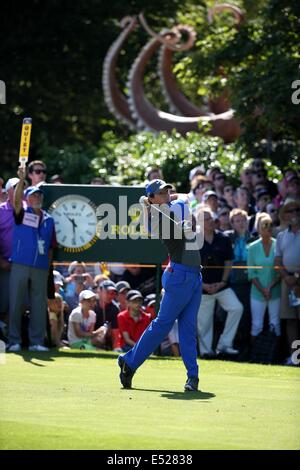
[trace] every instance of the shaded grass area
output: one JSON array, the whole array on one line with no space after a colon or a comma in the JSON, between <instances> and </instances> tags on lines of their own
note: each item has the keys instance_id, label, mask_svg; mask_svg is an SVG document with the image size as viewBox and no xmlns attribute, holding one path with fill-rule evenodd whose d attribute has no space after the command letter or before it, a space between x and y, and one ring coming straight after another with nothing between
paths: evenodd
<instances>
[{"instance_id":1,"label":"shaded grass area","mask_svg":"<svg viewBox=\"0 0 300 470\"><path fill-rule=\"evenodd\" d=\"M152 358L143 365L134 378L133 390L122 390L118 379L119 369L116 362L117 354L106 352L96 353L66 350L57 352L6 354L6 364L0 366L0 449L261 449L300 449L300 379L299 368L293 368L218 361L200 361L200 392L184 393L185 371L180 359Z\"/></svg>"}]
</instances>

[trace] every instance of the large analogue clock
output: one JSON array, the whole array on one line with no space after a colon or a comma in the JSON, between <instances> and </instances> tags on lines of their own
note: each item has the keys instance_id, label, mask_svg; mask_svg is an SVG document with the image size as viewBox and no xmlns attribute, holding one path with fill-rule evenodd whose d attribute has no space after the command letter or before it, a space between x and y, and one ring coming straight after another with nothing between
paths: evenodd
<instances>
[{"instance_id":1,"label":"large analogue clock","mask_svg":"<svg viewBox=\"0 0 300 470\"><path fill-rule=\"evenodd\" d=\"M49 212L53 217L55 224L57 242L67 251L76 252L86 250L96 242L98 238L96 235L97 220L96 215L96 207L94 203L84 196L76 195L68 195L58 199L50 205Z\"/></svg>"}]
</instances>

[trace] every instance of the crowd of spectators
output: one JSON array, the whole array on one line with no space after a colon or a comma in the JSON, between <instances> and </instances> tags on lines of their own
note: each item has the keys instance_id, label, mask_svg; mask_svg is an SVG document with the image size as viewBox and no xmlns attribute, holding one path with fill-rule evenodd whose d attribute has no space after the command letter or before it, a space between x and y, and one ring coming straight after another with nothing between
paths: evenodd
<instances>
[{"instance_id":1,"label":"crowd of spectators","mask_svg":"<svg viewBox=\"0 0 300 470\"><path fill-rule=\"evenodd\" d=\"M200 356L204 358L231 357L242 360L249 360L257 338L264 330L272 330L282 349L282 363L293 365L292 357L294 341L300 338L300 180L298 172L293 169L286 170L277 184L268 179L267 164L261 159L257 158L241 170L240 181L236 185L223 168L215 167L205 171L202 165L191 170L189 176L190 190L188 196L190 208L198 223L204 220L203 231L204 242L200 251L203 268L203 294L198 316L197 332ZM117 351L126 351L132 347L155 316L157 307L155 269L113 263L106 265L102 263L86 264L74 260L71 264L58 264L48 273L52 250L55 245L55 232L47 213L42 210L43 194L42 186L47 177L47 166L41 161L33 161L27 167L27 180L21 170L5 183L0 177L0 332L10 351L19 352L23 342L21 317L27 310L30 318L28 333L29 348L33 351L46 351L50 347L65 347L94 350L100 348ZM177 323L156 353L180 356ZM164 178L159 168L151 168L146 177L147 181ZM62 184L63 180L58 174L49 178L50 184ZM45 347L46 319L48 324L48 343ZM31 232L37 227L39 236L34 240ZM103 184L102 180L95 178L90 184Z\"/></svg>"}]
</instances>

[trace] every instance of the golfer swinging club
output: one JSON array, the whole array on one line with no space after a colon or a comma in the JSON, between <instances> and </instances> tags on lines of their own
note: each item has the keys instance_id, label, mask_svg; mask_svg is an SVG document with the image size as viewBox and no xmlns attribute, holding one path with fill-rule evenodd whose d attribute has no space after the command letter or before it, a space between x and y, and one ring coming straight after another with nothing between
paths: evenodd
<instances>
[{"instance_id":1,"label":"golfer swinging club","mask_svg":"<svg viewBox=\"0 0 300 470\"><path fill-rule=\"evenodd\" d=\"M131 388L132 379L137 369L149 356L169 333L176 319L178 319L179 343L182 358L187 371L187 380L184 387L184 391L198 391L198 375L196 331L197 315L201 299L202 281L199 249L194 232L194 227L187 203L178 199L178 195L170 195L169 191L173 186L157 179L150 182L146 187L146 195L140 199L144 213L144 222L151 236L159 236L169 252L170 261L162 276L162 284L165 292L160 307L158 315L152 322L132 349L124 355L118 357L118 363L121 369L120 380L124 388Z\"/></svg>"}]
</instances>

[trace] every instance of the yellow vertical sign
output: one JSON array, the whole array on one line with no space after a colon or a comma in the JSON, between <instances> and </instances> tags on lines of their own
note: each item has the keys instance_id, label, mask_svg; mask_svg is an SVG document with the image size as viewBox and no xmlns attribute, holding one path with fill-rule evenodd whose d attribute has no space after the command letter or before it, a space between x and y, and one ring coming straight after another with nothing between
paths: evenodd
<instances>
[{"instance_id":1,"label":"yellow vertical sign","mask_svg":"<svg viewBox=\"0 0 300 470\"><path fill-rule=\"evenodd\" d=\"M32 119L30 118L24 118L23 120L21 136L20 147L19 156L19 160L21 167L25 168L25 166L28 160L29 152L30 141L32 124Z\"/></svg>"}]
</instances>

